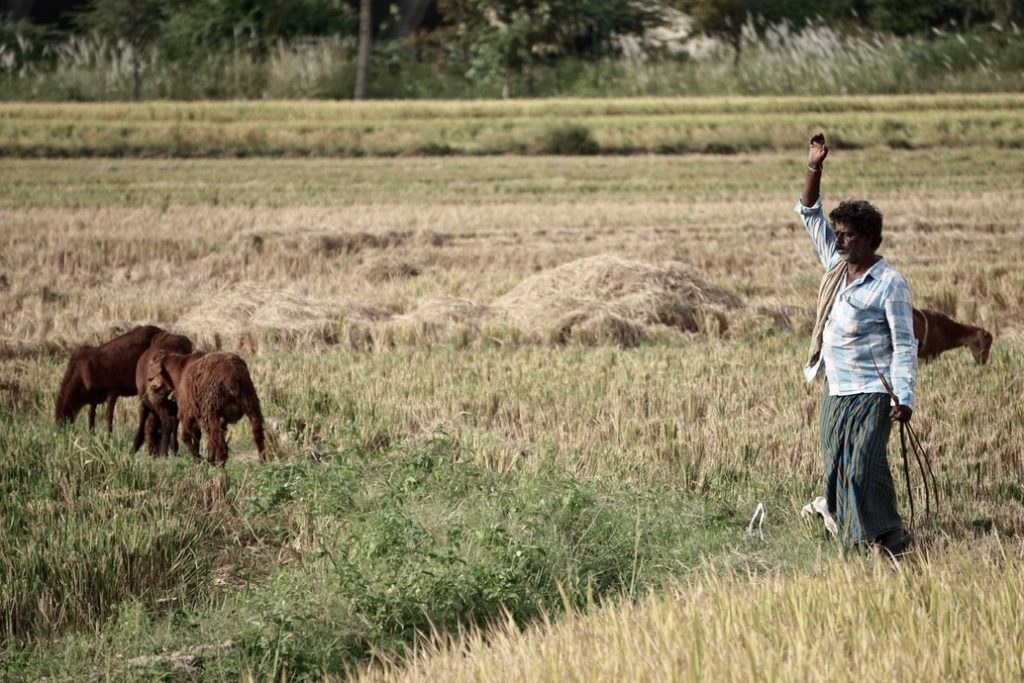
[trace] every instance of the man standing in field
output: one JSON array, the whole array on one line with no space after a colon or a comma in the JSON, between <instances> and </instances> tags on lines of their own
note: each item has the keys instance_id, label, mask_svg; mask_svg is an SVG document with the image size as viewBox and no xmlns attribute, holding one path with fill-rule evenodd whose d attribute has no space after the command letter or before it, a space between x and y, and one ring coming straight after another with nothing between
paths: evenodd
<instances>
[{"instance_id":1,"label":"man standing in field","mask_svg":"<svg viewBox=\"0 0 1024 683\"><path fill-rule=\"evenodd\" d=\"M820 417L821 444L827 505L837 523L840 537L850 544L878 544L896 555L905 551L912 542L912 535L904 529L897 509L895 489L887 457L887 445L893 419L904 423L911 419L917 368L917 343L913 331L911 295L906 279L875 252L881 243L882 214L863 199L842 202L825 218L819 186L829 148L820 132L809 140L808 168L803 194L795 210L800 214L826 272L820 287L815 328L805 374L810 383L824 367L826 382ZM891 401L886 384L890 385L897 401Z\"/></svg>"}]
</instances>

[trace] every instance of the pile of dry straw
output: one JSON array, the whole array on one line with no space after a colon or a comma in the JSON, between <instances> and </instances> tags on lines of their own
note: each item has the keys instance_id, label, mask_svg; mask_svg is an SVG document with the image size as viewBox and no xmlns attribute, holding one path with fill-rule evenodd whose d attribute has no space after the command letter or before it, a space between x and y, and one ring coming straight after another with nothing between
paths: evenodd
<instances>
[{"instance_id":1,"label":"pile of dry straw","mask_svg":"<svg viewBox=\"0 0 1024 683\"><path fill-rule=\"evenodd\" d=\"M629 348L654 339L684 340L698 334L720 335L738 327L744 329L785 327L790 321L779 311L751 311L734 294L707 281L691 267L678 262L651 264L607 254L573 261L528 278L489 305L456 298L425 300L411 313L397 316L374 306L356 302L319 300L253 284L238 284L188 312L175 326L203 346L218 348L255 348L274 341L292 345L349 343L361 348L405 342L443 342L454 327L461 335L501 336L531 343L618 344Z\"/></svg>"}]
</instances>

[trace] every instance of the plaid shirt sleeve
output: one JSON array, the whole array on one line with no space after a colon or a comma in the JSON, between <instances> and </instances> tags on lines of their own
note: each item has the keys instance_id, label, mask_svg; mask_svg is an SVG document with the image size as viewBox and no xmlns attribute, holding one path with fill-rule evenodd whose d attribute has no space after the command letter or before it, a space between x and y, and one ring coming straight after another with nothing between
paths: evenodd
<instances>
[{"instance_id":1,"label":"plaid shirt sleeve","mask_svg":"<svg viewBox=\"0 0 1024 683\"><path fill-rule=\"evenodd\" d=\"M810 207L804 206L801 199L798 199L794 211L800 215L806 229L813 241L818 252L819 258L826 270L832 266L837 258L835 234L826 217L823 208L823 201L820 195L814 205Z\"/></svg>"},{"instance_id":2,"label":"plaid shirt sleeve","mask_svg":"<svg viewBox=\"0 0 1024 683\"><path fill-rule=\"evenodd\" d=\"M890 329L893 349L891 367L891 375L893 390L901 404L913 408L915 381L918 367L917 350L917 342L913 332L913 318L910 287L902 276L893 279L890 290L884 300L885 315Z\"/></svg>"}]
</instances>

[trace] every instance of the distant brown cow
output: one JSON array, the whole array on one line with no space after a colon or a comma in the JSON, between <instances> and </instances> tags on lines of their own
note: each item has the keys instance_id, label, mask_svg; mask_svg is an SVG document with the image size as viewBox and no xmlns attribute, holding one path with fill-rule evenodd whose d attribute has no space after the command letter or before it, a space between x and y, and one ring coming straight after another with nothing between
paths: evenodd
<instances>
[{"instance_id":1,"label":"distant brown cow","mask_svg":"<svg viewBox=\"0 0 1024 683\"><path fill-rule=\"evenodd\" d=\"M82 346L72 353L57 396L55 408L55 418L57 422L72 422L83 407L89 406L89 430L94 427L97 404L106 402L106 417L108 431L112 432L114 407L119 396L131 396L136 394L135 373L137 360L149 346L153 338L164 330L155 326L142 326L133 329L99 346Z\"/></svg>"},{"instance_id":2,"label":"distant brown cow","mask_svg":"<svg viewBox=\"0 0 1024 683\"><path fill-rule=\"evenodd\" d=\"M980 327L958 323L942 312L926 309L920 310L915 308L913 312L914 334L918 341L918 357L925 361L933 360L943 352L963 346L969 347L976 363L983 365L987 362L993 339L992 334Z\"/></svg>"}]
</instances>

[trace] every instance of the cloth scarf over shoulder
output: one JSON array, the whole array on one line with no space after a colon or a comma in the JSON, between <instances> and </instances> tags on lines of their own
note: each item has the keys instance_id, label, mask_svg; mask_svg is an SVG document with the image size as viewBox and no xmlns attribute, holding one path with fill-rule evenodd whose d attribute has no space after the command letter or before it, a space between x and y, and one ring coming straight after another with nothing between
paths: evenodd
<instances>
[{"instance_id":1,"label":"cloth scarf over shoulder","mask_svg":"<svg viewBox=\"0 0 1024 683\"><path fill-rule=\"evenodd\" d=\"M821 356L825 324L836 300L837 295L846 279L848 264L844 261L840 261L825 273L819 287L815 324L812 334L810 347L805 367L810 368L817 364Z\"/></svg>"}]
</instances>

